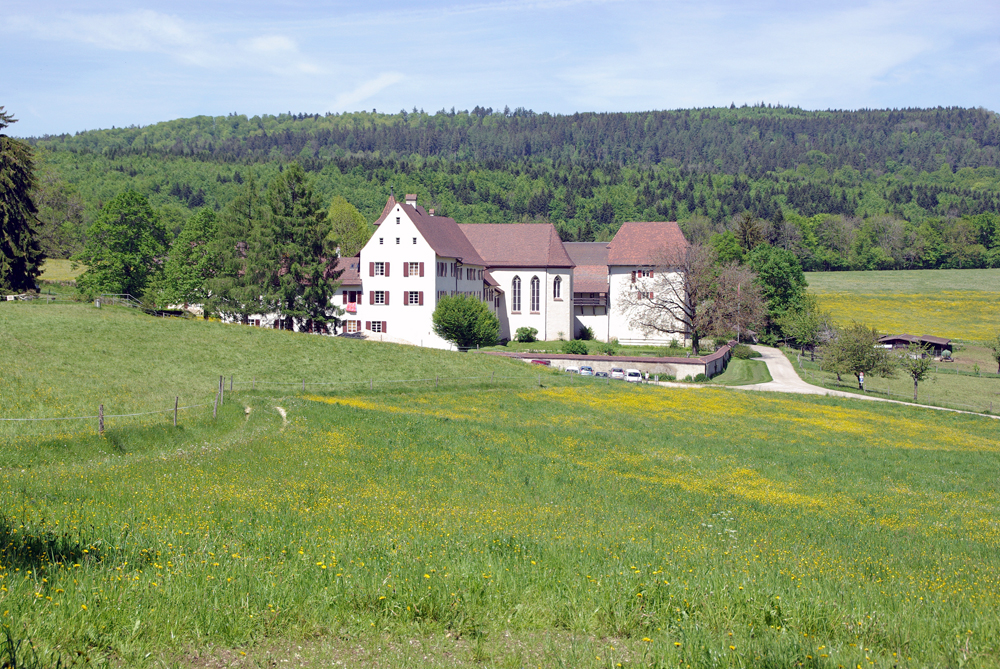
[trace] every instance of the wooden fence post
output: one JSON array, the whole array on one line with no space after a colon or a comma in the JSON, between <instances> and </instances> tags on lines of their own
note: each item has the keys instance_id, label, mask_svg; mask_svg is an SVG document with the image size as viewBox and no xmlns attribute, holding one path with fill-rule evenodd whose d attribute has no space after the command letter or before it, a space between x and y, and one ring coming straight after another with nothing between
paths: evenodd
<instances>
[{"instance_id":1,"label":"wooden fence post","mask_svg":"<svg viewBox=\"0 0 1000 669\"><path fill-rule=\"evenodd\" d=\"M252 390L255 390L255 377L256 376L252 377Z\"/></svg>"},{"instance_id":2,"label":"wooden fence post","mask_svg":"<svg viewBox=\"0 0 1000 669\"><path fill-rule=\"evenodd\" d=\"M217 393L213 409L213 418L214 420L217 416L217 412L219 401L219 393Z\"/></svg>"},{"instance_id":3,"label":"wooden fence post","mask_svg":"<svg viewBox=\"0 0 1000 669\"><path fill-rule=\"evenodd\" d=\"M224 376L220 376L219 383L219 402L224 404Z\"/></svg>"},{"instance_id":4,"label":"wooden fence post","mask_svg":"<svg viewBox=\"0 0 1000 669\"><path fill-rule=\"evenodd\" d=\"M233 390L233 377L231 374L230 384L230 388L229 389L231 393Z\"/></svg>"},{"instance_id":5,"label":"wooden fence post","mask_svg":"<svg viewBox=\"0 0 1000 669\"><path fill-rule=\"evenodd\" d=\"M173 422L175 429L177 426L177 420L178 410L179 396L175 396L174 418Z\"/></svg>"},{"instance_id":6,"label":"wooden fence post","mask_svg":"<svg viewBox=\"0 0 1000 669\"><path fill-rule=\"evenodd\" d=\"M103 437L104 431L104 411L103 404L100 404L99 407L98 421L98 425L99 435Z\"/></svg>"},{"instance_id":7,"label":"wooden fence post","mask_svg":"<svg viewBox=\"0 0 1000 669\"><path fill-rule=\"evenodd\" d=\"M370 380L370 390L374 391L373 390L373 376Z\"/></svg>"},{"instance_id":8,"label":"wooden fence post","mask_svg":"<svg viewBox=\"0 0 1000 669\"><path fill-rule=\"evenodd\" d=\"M538 378L538 385L541 386L541 376L539 373Z\"/></svg>"},{"instance_id":9,"label":"wooden fence post","mask_svg":"<svg viewBox=\"0 0 1000 669\"><path fill-rule=\"evenodd\" d=\"M305 379L303 379L302 382L302 391L305 392Z\"/></svg>"},{"instance_id":10,"label":"wooden fence post","mask_svg":"<svg viewBox=\"0 0 1000 669\"><path fill-rule=\"evenodd\" d=\"M493 383L495 372L491 372L491 384Z\"/></svg>"},{"instance_id":11,"label":"wooden fence post","mask_svg":"<svg viewBox=\"0 0 1000 669\"><path fill-rule=\"evenodd\" d=\"M437 375L436 374L435 381L435 388L437 389L438 387L439 379Z\"/></svg>"}]
</instances>

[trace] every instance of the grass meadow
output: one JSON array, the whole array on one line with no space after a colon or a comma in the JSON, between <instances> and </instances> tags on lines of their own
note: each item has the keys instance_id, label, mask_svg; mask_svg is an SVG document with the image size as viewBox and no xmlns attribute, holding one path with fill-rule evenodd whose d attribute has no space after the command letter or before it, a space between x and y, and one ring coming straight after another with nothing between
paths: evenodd
<instances>
[{"instance_id":1,"label":"grass meadow","mask_svg":"<svg viewBox=\"0 0 1000 669\"><path fill-rule=\"evenodd\" d=\"M158 320L124 311L18 304L0 313L3 370L0 392L4 416L84 410L111 390L136 388L124 407L159 406L186 382L192 396L212 393L216 370L293 382L312 370L311 379L398 378L449 370L454 377L505 371L506 380L423 385L265 386L230 393L214 422L209 411L191 412L175 430L165 414L112 423L101 438L89 424L68 423L55 431L16 427L0 440L0 622L18 638L31 638L43 664L180 667L355 666L794 667L999 666L1000 657L1000 506L997 425L989 419L896 405L696 387L670 389L542 374L522 363L192 321ZM22 402L20 392L45 394Z\"/></svg>"},{"instance_id":2,"label":"grass meadow","mask_svg":"<svg viewBox=\"0 0 1000 669\"><path fill-rule=\"evenodd\" d=\"M974 269L970 270L910 270L867 272L814 272L806 274L810 292L816 295L821 308L831 312L835 320L842 322L858 321L875 327L884 333L895 334L935 335L966 341L981 341L994 336L1000 331L1000 269Z\"/></svg>"}]
</instances>

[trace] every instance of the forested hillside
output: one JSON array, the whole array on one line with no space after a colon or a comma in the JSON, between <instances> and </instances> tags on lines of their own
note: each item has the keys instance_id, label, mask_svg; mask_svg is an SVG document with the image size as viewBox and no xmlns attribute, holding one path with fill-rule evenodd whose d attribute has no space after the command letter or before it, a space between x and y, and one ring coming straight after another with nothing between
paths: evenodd
<instances>
[{"instance_id":1,"label":"forested hillside","mask_svg":"<svg viewBox=\"0 0 1000 669\"><path fill-rule=\"evenodd\" d=\"M422 112L200 117L152 125L32 139L43 164L40 197L51 253L65 255L78 246L86 226L103 204L128 187L147 195L175 235L193 210L205 206L219 209L235 197L240 183L251 173L263 188L293 160L313 175L317 192L325 202L341 194L372 221L391 191L418 193L421 203L468 223L551 220L566 239L610 239L622 221L678 219L692 238L704 240L731 227L731 217L746 210L765 221L766 240L794 251L807 269L859 269L1000 266L1000 117L986 110L950 108L845 112L810 112L788 107L753 107L632 113L548 115L522 109Z\"/></svg>"}]
</instances>

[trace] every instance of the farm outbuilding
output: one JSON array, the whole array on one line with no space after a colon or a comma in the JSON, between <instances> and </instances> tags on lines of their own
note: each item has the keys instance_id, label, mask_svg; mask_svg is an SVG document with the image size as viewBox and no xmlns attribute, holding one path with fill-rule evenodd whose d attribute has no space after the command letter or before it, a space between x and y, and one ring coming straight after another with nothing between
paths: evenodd
<instances>
[{"instance_id":1,"label":"farm outbuilding","mask_svg":"<svg viewBox=\"0 0 1000 669\"><path fill-rule=\"evenodd\" d=\"M912 344L917 344L925 348L936 357L941 356L943 351L952 351L952 345L950 339L928 335L918 336L907 334L899 335L887 335L880 338L879 342L887 347L895 349L903 349L907 348Z\"/></svg>"}]
</instances>

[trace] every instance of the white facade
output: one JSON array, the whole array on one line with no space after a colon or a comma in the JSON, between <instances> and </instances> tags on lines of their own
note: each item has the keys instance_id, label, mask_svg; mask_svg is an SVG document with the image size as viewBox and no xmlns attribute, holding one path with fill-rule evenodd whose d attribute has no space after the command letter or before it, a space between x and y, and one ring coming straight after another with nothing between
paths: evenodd
<instances>
[{"instance_id":1,"label":"white facade","mask_svg":"<svg viewBox=\"0 0 1000 669\"><path fill-rule=\"evenodd\" d=\"M396 341L404 341L420 346L449 349L453 346L433 332L432 316L439 298L446 295L469 294L484 299L483 273L485 269L482 265L462 264L459 258L439 256L411 219L403 206L397 203L388 213L360 254L360 273L362 281L362 303L357 306L364 335L384 334Z\"/></svg>"},{"instance_id":2,"label":"white facade","mask_svg":"<svg viewBox=\"0 0 1000 669\"><path fill-rule=\"evenodd\" d=\"M572 327L572 268L535 268L526 267L495 269L489 271L503 291L497 311L501 326L500 338L513 339L520 327L532 327L538 331L537 338L541 340L571 339L574 335Z\"/></svg>"},{"instance_id":3,"label":"white facade","mask_svg":"<svg viewBox=\"0 0 1000 669\"><path fill-rule=\"evenodd\" d=\"M602 297L600 293L575 293L574 298L574 336L579 337L583 328L588 327L592 329L595 340L604 341L609 341L610 337L609 333L610 323L606 296Z\"/></svg>"},{"instance_id":4,"label":"white facade","mask_svg":"<svg viewBox=\"0 0 1000 669\"><path fill-rule=\"evenodd\" d=\"M685 335L652 331L646 332L634 325L635 311L640 308L636 303L642 300L644 296L663 289L666 282L679 280L679 275L675 270L663 275L660 269L647 266L609 266L610 291L609 298L609 338L618 338L619 344L626 345L659 344L666 345L675 339L683 344L686 340Z\"/></svg>"}]
</instances>

